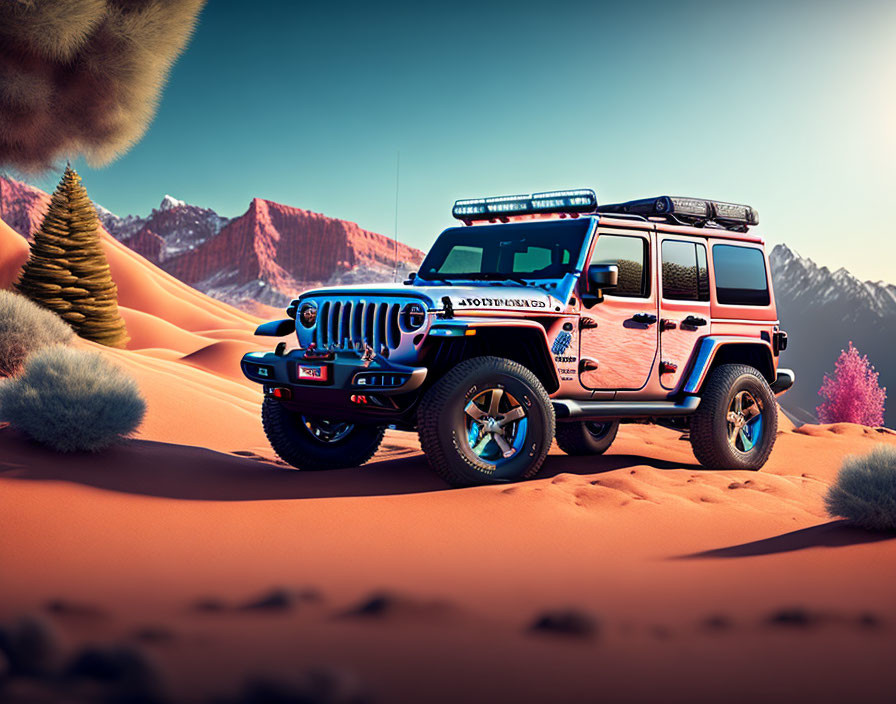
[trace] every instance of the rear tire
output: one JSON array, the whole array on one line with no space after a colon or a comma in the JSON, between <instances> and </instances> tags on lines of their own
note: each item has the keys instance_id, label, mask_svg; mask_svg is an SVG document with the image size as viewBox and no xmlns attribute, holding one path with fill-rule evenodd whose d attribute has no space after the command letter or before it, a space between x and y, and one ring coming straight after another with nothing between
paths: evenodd
<instances>
[{"instance_id":1,"label":"rear tire","mask_svg":"<svg viewBox=\"0 0 896 704\"><path fill-rule=\"evenodd\" d=\"M766 380L758 370L747 365L723 364L712 371L704 386L700 404L690 419L690 437L694 455L703 466L715 469L734 469L758 471L766 462L775 443L777 432L777 402Z\"/></svg>"},{"instance_id":2,"label":"rear tire","mask_svg":"<svg viewBox=\"0 0 896 704\"><path fill-rule=\"evenodd\" d=\"M608 421L601 423L589 421L567 422L558 423L555 436L558 447L565 453L572 456L599 455L604 453L610 447L616 436L620 421Z\"/></svg>"},{"instance_id":3,"label":"rear tire","mask_svg":"<svg viewBox=\"0 0 896 704\"><path fill-rule=\"evenodd\" d=\"M308 471L317 471L361 466L373 456L383 439L385 428L380 426L344 423L307 416L288 410L277 399L265 398L262 408L262 421L264 430L272 447L279 457L297 469Z\"/></svg>"},{"instance_id":4,"label":"rear tire","mask_svg":"<svg viewBox=\"0 0 896 704\"><path fill-rule=\"evenodd\" d=\"M432 469L453 487L517 481L532 478L537 474L550 448L555 428L554 412L547 393L534 373L518 363L499 357L476 357L460 363L438 381L422 398L418 412L418 427L421 446Z\"/></svg>"}]
</instances>

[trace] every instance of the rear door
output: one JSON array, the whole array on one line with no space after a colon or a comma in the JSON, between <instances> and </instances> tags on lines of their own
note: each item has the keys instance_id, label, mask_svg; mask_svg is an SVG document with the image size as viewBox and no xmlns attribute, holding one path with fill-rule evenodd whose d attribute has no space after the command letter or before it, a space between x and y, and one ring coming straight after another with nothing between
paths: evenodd
<instances>
[{"instance_id":1,"label":"rear door","mask_svg":"<svg viewBox=\"0 0 896 704\"><path fill-rule=\"evenodd\" d=\"M646 232L600 228L589 264L616 264L619 269L618 288L605 294L603 302L594 304L591 308L583 307L580 323L580 381L584 387L597 390L638 390L646 384L655 360L658 345L657 320L658 309L656 293L652 284L650 234Z\"/></svg>"},{"instance_id":2,"label":"rear door","mask_svg":"<svg viewBox=\"0 0 896 704\"><path fill-rule=\"evenodd\" d=\"M707 262L706 242L702 239L675 235L659 235L659 244L661 299L660 346L661 357L660 378L663 388L676 389L698 342L710 332L710 283Z\"/></svg>"}]
</instances>

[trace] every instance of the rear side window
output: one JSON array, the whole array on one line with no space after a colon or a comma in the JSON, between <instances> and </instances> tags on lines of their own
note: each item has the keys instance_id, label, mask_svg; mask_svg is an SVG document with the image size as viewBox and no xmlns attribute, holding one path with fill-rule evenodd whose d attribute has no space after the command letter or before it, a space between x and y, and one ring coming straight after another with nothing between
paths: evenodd
<instances>
[{"instance_id":1,"label":"rear side window","mask_svg":"<svg viewBox=\"0 0 896 704\"><path fill-rule=\"evenodd\" d=\"M765 306L770 304L766 267L764 255L760 249L729 245L714 245L712 255L717 299L720 304Z\"/></svg>"},{"instance_id":2,"label":"rear side window","mask_svg":"<svg viewBox=\"0 0 896 704\"><path fill-rule=\"evenodd\" d=\"M709 281L706 260L706 250L704 245L692 242L668 240L662 242L662 274L663 298L673 300L709 301Z\"/></svg>"},{"instance_id":3,"label":"rear side window","mask_svg":"<svg viewBox=\"0 0 896 704\"><path fill-rule=\"evenodd\" d=\"M647 264L648 247L647 240L640 237L605 234L600 234L592 255L591 264L618 265L618 287L607 292L613 296L630 297L649 297L649 270Z\"/></svg>"}]
</instances>

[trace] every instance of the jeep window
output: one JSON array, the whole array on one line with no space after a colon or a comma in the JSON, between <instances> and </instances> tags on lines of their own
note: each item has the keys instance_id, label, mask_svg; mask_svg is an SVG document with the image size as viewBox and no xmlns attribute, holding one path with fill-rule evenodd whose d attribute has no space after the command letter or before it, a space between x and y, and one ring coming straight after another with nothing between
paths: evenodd
<instances>
[{"instance_id":1,"label":"jeep window","mask_svg":"<svg viewBox=\"0 0 896 704\"><path fill-rule=\"evenodd\" d=\"M627 297L647 297L650 291L649 280L649 269L647 265L648 249L647 240L640 237L609 234L600 234L594 249L590 264L618 265L618 286L607 293L614 296Z\"/></svg>"},{"instance_id":2,"label":"jeep window","mask_svg":"<svg viewBox=\"0 0 896 704\"><path fill-rule=\"evenodd\" d=\"M760 249L733 245L714 245L712 251L717 301L722 304L764 306L770 303L765 257Z\"/></svg>"},{"instance_id":3,"label":"jeep window","mask_svg":"<svg viewBox=\"0 0 896 704\"><path fill-rule=\"evenodd\" d=\"M705 246L694 242L671 240L664 240L662 244L662 278L663 298L673 300L709 301L709 285Z\"/></svg>"},{"instance_id":4,"label":"jeep window","mask_svg":"<svg viewBox=\"0 0 896 704\"><path fill-rule=\"evenodd\" d=\"M440 274L451 274L474 271L480 270L483 256L483 248L480 246L472 246L460 245L453 248L447 255L440 270Z\"/></svg>"},{"instance_id":5,"label":"jeep window","mask_svg":"<svg viewBox=\"0 0 896 704\"><path fill-rule=\"evenodd\" d=\"M428 281L527 279L533 280L561 278L574 270L578 262L590 223L589 219L573 219L562 221L527 222L501 225L487 225L447 229L441 234L422 263L417 276Z\"/></svg>"},{"instance_id":6,"label":"jeep window","mask_svg":"<svg viewBox=\"0 0 896 704\"><path fill-rule=\"evenodd\" d=\"M554 253L551 248L545 247L530 246L526 250L514 252L513 268L515 272L524 271L534 271L547 268L552 265ZM561 254L562 264L568 264L570 259L570 252L564 249Z\"/></svg>"}]
</instances>

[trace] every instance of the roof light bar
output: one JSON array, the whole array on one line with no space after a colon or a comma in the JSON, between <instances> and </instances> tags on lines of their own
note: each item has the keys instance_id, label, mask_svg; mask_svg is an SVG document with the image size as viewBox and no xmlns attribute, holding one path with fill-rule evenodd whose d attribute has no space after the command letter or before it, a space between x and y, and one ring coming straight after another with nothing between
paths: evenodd
<instances>
[{"instance_id":1,"label":"roof light bar","mask_svg":"<svg viewBox=\"0 0 896 704\"><path fill-rule=\"evenodd\" d=\"M460 200L455 202L452 212L454 218L467 222L505 218L519 215L560 213L573 214L596 212L597 204L596 194L590 189L571 190L535 193L530 195L519 195Z\"/></svg>"},{"instance_id":2,"label":"roof light bar","mask_svg":"<svg viewBox=\"0 0 896 704\"><path fill-rule=\"evenodd\" d=\"M623 203L599 206L598 211L602 213L620 213L640 215L647 217L672 217L691 223L704 224L708 222L715 222L725 226L733 226L741 228L758 224L758 212L750 206L702 199L672 196L660 196L660 197L636 200Z\"/></svg>"}]
</instances>

